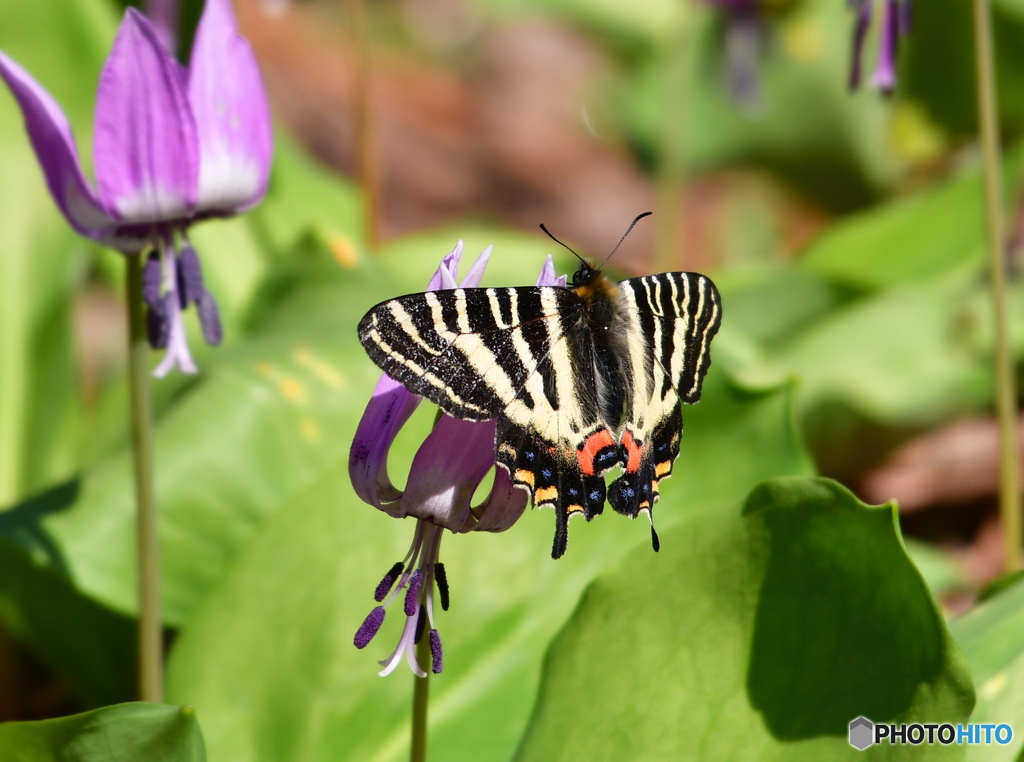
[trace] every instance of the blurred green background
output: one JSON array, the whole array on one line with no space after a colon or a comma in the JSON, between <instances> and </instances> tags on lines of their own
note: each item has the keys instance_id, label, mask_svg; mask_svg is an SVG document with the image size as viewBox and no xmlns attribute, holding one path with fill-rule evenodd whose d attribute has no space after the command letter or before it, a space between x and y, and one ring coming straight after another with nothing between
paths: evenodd
<instances>
[{"instance_id":1,"label":"blurred green background","mask_svg":"<svg viewBox=\"0 0 1024 762\"><path fill-rule=\"evenodd\" d=\"M356 342L355 323L376 301L423 288L443 255L464 238L467 258L494 244L485 285L531 284L548 251L564 273L574 261L536 230L540 221L578 250L602 260L635 214L654 209L607 266L619 277L673 269L706 271L722 291L724 319L701 404L686 410L682 453L657 509L663 552L651 554L648 530L613 514L572 526L568 555L550 560L551 515L530 510L508 533L447 537L441 550L452 589L452 610L440 615L446 671L431 683L430 758L444 760L834 758L857 753L845 742L847 721L1007 722L1024 735L1024 589L1011 579L982 604L978 597L1002 572L992 352L969 6L957 0L918 2L894 97L846 89L852 14L835 0L765 1L756 101L736 104L726 83L725 16L713 3L682 0L392 0L367 4L363 38L353 32L360 5L339 0L238 0L235 11L259 58L276 120L275 160L267 199L246 216L200 224L190 232L225 321L224 347L208 349L190 321L200 375L155 381L169 703L194 706L195 717L145 709L105 710L109 727L141 722L176 739L170 759L202 759L197 722L210 760L397 760L407 756L411 677L375 674L399 632L391 619L365 652L351 646L380 576L404 553L414 529L360 503L349 485L346 456L377 372ZM131 700L134 693L134 532L126 399L121 260L72 234L49 198L12 97L0 96L0 563L0 720L42 720ZM88 165L95 84L125 5L109 0L0 0L0 48L34 74L66 110ZM1020 137L1024 123L1024 1L993 1L1012 277L1024 242ZM30 738L75 735L81 725L0 725L0 750L50 760ZM890 748L892 754L1018 759L1022 742L1002 747ZM425 411L400 438L390 464L398 483L431 422ZM1024 352L1024 306L1019 278L1011 278L1011 310L1018 371ZM371 141L356 130L362 72L369 77ZM182 7L186 41L202 6L191 0ZM865 64L873 64L878 28L872 29Z\"/></svg>"}]
</instances>

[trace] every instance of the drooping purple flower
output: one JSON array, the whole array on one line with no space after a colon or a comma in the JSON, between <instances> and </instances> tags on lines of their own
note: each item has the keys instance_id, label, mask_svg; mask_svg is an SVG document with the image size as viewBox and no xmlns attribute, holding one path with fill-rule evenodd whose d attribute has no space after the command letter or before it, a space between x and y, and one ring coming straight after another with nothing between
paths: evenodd
<instances>
[{"instance_id":1,"label":"drooping purple flower","mask_svg":"<svg viewBox=\"0 0 1024 762\"><path fill-rule=\"evenodd\" d=\"M365 502L397 518L413 517L417 520L413 541L403 560L393 565L377 586L374 597L380 605L373 609L357 632L353 642L359 649L367 646L384 621L386 607L401 595L406 619L401 638L391 656L381 662L381 676L392 673L404 655L414 674L426 676L415 655L415 644L428 633L433 672L442 671L442 644L434 619L435 591L443 611L448 609L449 591L444 566L439 560L439 546L445 529L455 534L476 531L501 532L512 526L524 512L529 494L513 485L506 470L495 467L495 421L471 422L442 415L413 458L404 492L393 485L387 471L387 453L401 427L422 400L386 375L382 376L360 421L350 453L349 472L356 494ZM455 278L463 247L462 240L442 261L426 290L456 289ZM486 249L457 287L478 287L492 249ZM552 260L548 256L536 285L565 286L566 276L556 277ZM480 505L472 506L473 493L493 468L494 480L490 494Z\"/></svg>"},{"instance_id":2,"label":"drooping purple flower","mask_svg":"<svg viewBox=\"0 0 1024 762\"><path fill-rule=\"evenodd\" d=\"M747 110L754 110L761 103L761 92L757 69L765 50L768 38L768 28L760 0L701 0L706 4L715 7L722 19L722 54L724 78L730 95L737 106Z\"/></svg>"},{"instance_id":3,"label":"drooping purple flower","mask_svg":"<svg viewBox=\"0 0 1024 762\"><path fill-rule=\"evenodd\" d=\"M272 153L272 138L268 104L255 58L246 40L239 35L230 0L208 0L197 29L187 70L170 55L150 21L132 7L127 10L102 72L97 97L94 131L95 187L84 177L70 126L63 111L45 89L14 61L0 51L0 75L16 98L51 194L70 225L79 233L134 257L151 251L143 272L151 345L167 350L154 375L162 376L175 367L187 373L196 370L185 339L182 311L194 303L208 343L218 344L222 334L216 302L204 285L199 260L185 233L190 223L206 218L229 216L257 204L265 193Z\"/></svg>"},{"instance_id":4,"label":"drooping purple flower","mask_svg":"<svg viewBox=\"0 0 1024 762\"><path fill-rule=\"evenodd\" d=\"M855 16L854 24L849 81L849 89L857 89L860 85L863 51L874 14L876 2L883 2L881 26L879 34L878 57L875 68L868 83L888 96L895 88L897 79L896 60L900 38L910 33L911 23L911 0L848 0L848 4Z\"/></svg>"}]
</instances>

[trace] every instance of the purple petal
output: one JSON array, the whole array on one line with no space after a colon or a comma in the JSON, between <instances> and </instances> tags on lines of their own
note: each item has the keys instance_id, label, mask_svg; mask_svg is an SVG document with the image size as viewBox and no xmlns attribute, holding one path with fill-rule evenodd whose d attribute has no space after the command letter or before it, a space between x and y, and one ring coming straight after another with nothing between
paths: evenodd
<instances>
[{"instance_id":1,"label":"purple petal","mask_svg":"<svg viewBox=\"0 0 1024 762\"><path fill-rule=\"evenodd\" d=\"M0 74L16 99L22 112L28 134L44 174L50 193L71 226L81 234L99 239L112 238L115 221L104 209L97 195L82 173L75 143L65 114L51 96L18 64L0 51Z\"/></svg>"},{"instance_id":2,"label":"purple petal","mask_svg":"<svg viewBox=\"0 0 1024 762\"><path fill-rule=\"evenodd\" d=\"M537 287L566 287L568 280L568 275L556 276L552 255L549 254L546 259L536 282Z\"/></svg>"},{"instance_id":3,"label":"purple petal","mask_svg":"<svg viewBox=\"0 0 1024 762\"><path fill-rule=\"evenodd\" d=\"M180 23L180 5L179 0L145 0L144 7L144 14L151 22L161 43L171 56L176 56L178 39L178 30Z\"/></svg>"},{"instance_id":4,"label":"purple petal","mask_svg":"<svg viewBox=\"0 0 1024 762\"><path fill-rule=\"evenodd\" d=\"M528 503L529 493L525 488L514 486L506 469L500 466L495 469L495 478L491 492L483 503L472 511L472 518L462 531L477 531L500 532L507 530L521 517Z\"/></svg>"},{"instance_id":5,"label":"purple petal","mask_svg":"<svg viewBox=\"0 0 1024 762\"><path fill-rule=\"evenodd\" d=\"M428 284L426 291L432 291L458 288L456 278L458 265L461 259L463 248L463 242L460 238L451 252L444 257Z\"/></svg>"},{"instance_id":6,"label":"purple petal","mask_svg":"<svg viewBox=\"0 0 1024 762\"><path fill-rule=\"evenodd\" d=\"M460 288L474 288L479 287L482 281L484 273L494 246L488 246L477 259L459 285Z\"/></svg>"},{"instance_id":7,"label":"purple petal","mask_svg":"<svg viewBox=\"0 0 1024 762\"><path fill-rule=\"evenodd\" d=\"M198 187L199 159L195 126L178 66L161 45L150 23L133 8L128 8L101 76L97 104L94 144L94 159L100 195L106 207L119 219L132 223L175 221L191 215L195 207Z\"/></svg>"},{"instance_id":8,"label":"purple petal","mask_svg":"<svg viewBox=\"0 0 1024 762\"><path fill-rule=\"evenodd\" d=\"M455 532L464 531L469 514L472 497L476 489L494 465L495 422L471 422L443 416L421 445L412 463L405 492L393 515L397 517L411 515Z\"/></svg>"},{"instance_id":9,"label":"purple petal","mask_svg":"<svg viewBox=\"0 0 1024 762\"><path fill-rule=\"evenodd\" d=\"M262 198L266 190L272 155L272 133L269 106L255 57L247 41L238 32L230 0L207 0L195 37L189 70L188 94L198 133L200 157L199 188L199 209L230 214L252 206Z\"/></svg>"},{"instance_id":10,"label":"purple petal","mask_svg":"<svg viewBox=\"0 0 1024 762\"><path fill-rule=\"evenodd\" d=\"M384 374L377 385L359 423L350 452L349 463L349 474L354 490L361 500L382 510L388 510L385 505L398 500L402 494L392 483L387 473L387 453L401 426L407 421L422 399L404 389L399 383Z\"/></svg>"}]
</instances>

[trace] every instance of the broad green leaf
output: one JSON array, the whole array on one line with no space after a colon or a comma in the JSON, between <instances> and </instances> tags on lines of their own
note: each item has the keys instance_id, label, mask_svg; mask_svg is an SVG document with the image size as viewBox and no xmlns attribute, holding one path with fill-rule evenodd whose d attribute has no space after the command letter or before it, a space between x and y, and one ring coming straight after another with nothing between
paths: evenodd
<instances>
[{"instance_id":1,"label":"broad green leaf","mask_svg":"<svg viewBox=\"0 0 1024 762\"><path fill-rule=\"evenodd\" d=\"M722 296L724 315L723 330L738 331L770 352L791 343L793 338L863 295L863 290L843 283L807 268L792 264L755 268L732 268L716 274L714 279Z\"/></svg>"},{"instance_id":2,"label":"broad green leaf","mask_svg":"<svg viewBox=\"0 0 1024 762\"><path fill-rule=\"evenodd\" d=\"M364 652L352 648L352 636L373 605L372 588L412 538L413 521L399 523L360 503L351 490L343 463L264 524L220 584L187 623L171 655L168 695L195 704L204 716L204 731L212 756L224 761L264 759L301 762L338 759L398 760L407 756L410 677L404 669L382 680L375 660L385 658L397 639L401 614L393 607L382 631ZM636 545L651 554L648 527L609 513L588 524L572 522L568 555L556 562L549 558L554 522L548 511L528 511L508 533L446 537L441 550L452 589L452 608L436 621L445 645L445 670L431 685L431 758L450 760L505 760L511 755L526 723L537 688L544 647L571 612L584 585ZM714 516L767 474L808 473L811 468L793 429L790 389L746 390L733 383L712 366L701 403L685 410L686 428L675 477L664 483L655 518L660 528L671 527L693 514ZM394 454L392 462L410 462L410 451ZM673 543L690 548L690 539L674 535ZM335 435L348 442L352 429L341 429ZM405 448L416 446L416 437L407 438Z\"/></svg>"},{"instance_id":3,"label":"broad green leaf","mask_svg":"<svg viewBox=\"0 0 1024 762\"><path fill-rule=\"evenodd\" d=\"M1008 723L1015 730L1011 744L969 747L968 760L1017 760L1024 745L1021 730L1024 726L1024 643L1020 637L1024 627L1024 584L1019 582L979 604L969 612L951 623L950 631L964 653L978 692L978 700L970 719L974 723Z\"/></svg>"},{"instance_id":4,"label":"broad green leaf","mask_svg":"<svg viewBox=\"0 0 1024 762\"><path fill-rule=\"evenodd\" d=\"M0 610L5 626L22 642L28 644L53 671L67 679L85 706L99 706L129 700L134 694L136 628L131 620L116 614L82 595L59 569L60 557L48 559L58 568L40 563L28 556L24 548L0 536ZM73 482L54 491L47 501L30 501L17 509L0 515L0 524L20 523L20 532L39 532L37 524L47 504L53 505L72 500L76 486ZM49 552L60 553L55 547L49 546Z\"/></svg>"},{"instance_id":5,"label":"broad green leaf","mask_svg":"<svg viewBox=\"0 0 1024 762\"><path fill-rule=\"evenodd\" d=\"M780 363L795 373L802 383L802 409L809 410L824 403L842 403L874 419L898 423L923 423L982 405L992 394L991 373L986 349L989 315L977 298L978 286L959 283L891 288L851 304L811 324L781 352Z\"/></svg>"},{"instance_id":6,"label":"broad green leaf","mask_svg":"<svg viewBox=\"0 0 1024 762\"><path fill-rule=\"evenodd\" d=\"M657 556L633 553L588 587L576 612L548 651L539 698L517 760L720 759L828 760L861 758L847 742L847 723L861 714L875 721L964 722L974 700L969 674L924 583L903 550L893 505L871 509L831 480L786 478L758 485L744 504L716 513L690 513L665 537L672 545ZM870 752L886 758L923 758L919 749L896 746ZM931 747L928 758L960 759L963 748Z\"/></svg>"},{"instance_id":7,"label":"broad green leaf","mask_svg":"<svg viewBox=\"0 0 1024 762\"><path fill-rule=\"evenodd\" d=\"M980 270L984 265L985 229L983 198L980 168L974 167L962 176L843 220L832 226L811 245L799 262L808 269L860 287L879 288L939 278L951 274ZM1021 151L1016 151L1005 163L1007 197L1013 197L1012 191L1020 186Z\"/></svg>"},{"instance_id":8,"label":"broad green leaf","mask_svg":"<svg viewBox=\"0 0 1024 762\"><path fill-rule=\"evenodd\" d=\"M157 762L205 762L206 758L202 735L193 709L188 706L173 706L129 702L63 718L32 722L13 722L0 724L0 757L7 762Z\"/></svg>"}]
</instances>

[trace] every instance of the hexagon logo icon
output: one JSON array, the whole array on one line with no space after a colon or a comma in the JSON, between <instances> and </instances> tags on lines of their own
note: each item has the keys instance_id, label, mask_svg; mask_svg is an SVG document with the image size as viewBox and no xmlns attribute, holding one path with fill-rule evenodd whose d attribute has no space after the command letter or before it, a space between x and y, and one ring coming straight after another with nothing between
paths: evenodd
<instances>
[{"instance_id":1,"label":"hexagon logo icon","mask_svg":"<svg viewBox=\"0 0 1024 762\"><path fill-rule=\"evenodd\" d=\"M860 715L849 723L849 727L848 740L850 745L857 749L862 751L874 744L873 735L873 729L874 725L872 721Z\"/></svg>"}]
</instances>

